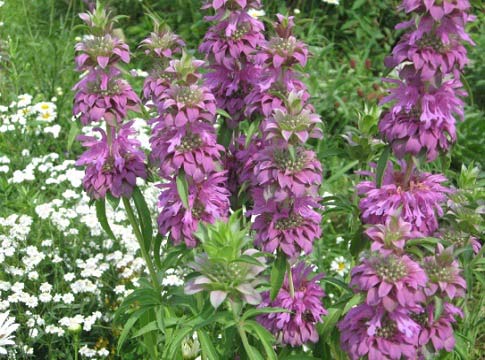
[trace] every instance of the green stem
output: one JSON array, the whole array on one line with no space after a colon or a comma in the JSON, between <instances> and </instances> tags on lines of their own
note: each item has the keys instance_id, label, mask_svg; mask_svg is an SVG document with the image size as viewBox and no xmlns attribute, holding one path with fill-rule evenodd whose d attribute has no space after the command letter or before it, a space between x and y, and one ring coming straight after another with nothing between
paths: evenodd
<instances>
[{"instance_id":1,"label":"green stem","mask_svg":"<svg viewBox=\"0 0 485 360\"><path fill-rule=\"evenodd\" d=\"M138 223L135 216L131 205L129 199L123 197L123 202L125 209L127 213L128 219L134 231L136 237L139 243L140 249L147 265L152 281L154 287L158 293L161 293L161 290L156 271L149 255L145 247L143 237L140 230Z\"/></svg>"},{"instance_id":2,"label":"green stem","mask_svg":"<svg viewBox=\"0 0 485 360\"><path fill-rule=\"evenodd\" d=\"M79 344L79 333L76 333L74 336L74 352L75 350L74 356L74 360L78 360Z\"/></svg>"},{"instance_id":3,"label":"green stem","mask_svg":"<svg viewBox=\"0 0 485 360\"><path fill-rule=\"evenodd\" d=\"M241 325L240 320L240 318L236 311L235 307L231 301L229 301L229 305L232 311L234 319L235 320L237 329L243 344L245 350L249 358L251 359L253 358L253 354L252 349L249 343L247 335L244 329Z\"/></svg>"},{"instance_id":4,"label":"green stem","mask_svg":"<svg viewBox=\"0 0 485 360\"><path fill-rule=\"evenodd\" d=\"M412 155L408 157L406 161L406 171L403 183L404 186L408 187L412 172L414 163L414 159Z\"/></svg>"},{"instance_id":5,"label":"green stem","mask_svg":"<svg viewBox=\"0 0 485 360\"><path fill-rule=\"evenodd\" d=\"M291 266L289 260L287 260L286 265L288 281L289 289L291 298L294 298L294 294L295 294L293 281L292 274Z\"/></svg>"}]
</instances>

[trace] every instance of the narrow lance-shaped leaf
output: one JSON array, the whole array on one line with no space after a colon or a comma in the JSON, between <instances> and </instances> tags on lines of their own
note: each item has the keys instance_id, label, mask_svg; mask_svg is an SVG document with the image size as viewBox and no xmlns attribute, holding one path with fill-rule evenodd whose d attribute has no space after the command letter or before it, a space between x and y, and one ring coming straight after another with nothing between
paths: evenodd
<instances>
[{"instance_id":1,"label":"narrow lance-shaped leaf","mask_svg":"<svg viewBox=\"0 0 485 360\"><path fill-rule=\"evenodd\" d=\"M390 148L388 145L384 150L379 159L377 164L376 175L376 187L379 188L381 187L383 178L384 172L387 166L387 162L390 154Z\"/></svg>"},{"instance_id":2,"label":"narrow lance-shaped leaf","mask_svg":"<svg viewBox=\"0 0 485 360\"><path fill-rule=\"evenodd\" d=\"M113 241L116 241L116 238L109 225L106 214L106 208L105 199L103 198L104 199L99 199L95 201L96 212L98 220L101 225L103 229L107 234Z\"/></svg>"},{"instance_id":3,"label":"narrow lance-shaped leaf","mask_svg":"<svg viewBox=\"0 0 485 360\"><path fill-rule=\"evenodd\" d=\"M140 221L141 228L145 246L146 252L150 253L152 243L153 231L151 215L147 204L143 195L138 187L133 188L133 198L138 214Z\"/></svg>"},{"instance_id":4,"label":"narrow lance-shaped leaf","mask_svg":"<svg viewBox=\"0 0 485 360\"><path fill-rule=\"evenodd\" d=\"M278 294L281 287L283 283L286 270L286 257L283 253L278 253L277 258L273 264L271 272L271 276L270 283L271 287L270 292L270 296L271 300L274 300Z\"/></svg>"}]
</instances>

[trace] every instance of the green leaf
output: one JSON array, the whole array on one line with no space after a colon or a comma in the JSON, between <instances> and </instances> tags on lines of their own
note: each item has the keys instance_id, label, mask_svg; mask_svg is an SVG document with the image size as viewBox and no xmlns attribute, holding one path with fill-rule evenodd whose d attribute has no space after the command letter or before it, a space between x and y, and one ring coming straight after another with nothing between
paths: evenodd
<instances>
[{"instance_id":1,"label":"green leaf","mask_svg":"<svg viewBox=\"0 0 485 360\"><path fill-rule=\"evenodd\" d=\"M224 110L222 109L218 109L217 108L216 113L222 116L223 117L230 119L232 118L231 115Z\"/></svg>"},{"instance_id":2,"label":"green leaf","mask_svg":"<svg viewBox=\"0 0 485 360\"><path fill-rule=\"evenodd\" d=\"M288 309L275 307L274 308L268 307L270 308L262 308L258 309L256 308L252 308L247 311L243 314L241 318L243 321L245 320L261 314L274 313L286 313L290 312Z\"/></svg>"},{"instance_id":3,"label":"green leaf","mask_svg":"<svg viewBox=\"0 0 485 360\"><path fill-rule=\"evenodd\" d=\"M208 360L209 359L213 360L212 359L216 360L220 358L219 354L216 350L208 334L202 330L197 330L198 339L200 342L202 350L202 352Z\"/></svg>"},{"instance_id":4,"label":"green leaf","mask_svg":"<svg viewBox=\"0 0 485 360\"><path fill-rule=\"evenodd\" d=\"M281 253L278 253L277 259L274 261L271 272L271 276L270 283L271 287L270 292L270 296L271 300L274 300L278 294L284 280L286 269L286 262L287 260L285 255Z\"/></svg>"},{"instance_id":5,"label":"green leaf","mask_svg":"<svg viewBox=\"0 0 485 360\"><path fill-rule=\"evenodd\" d=\"M188 184L184 174L182 170L176 178L176 184L179 196L185 208L185 209L189 209L188 196L189 196L188 191Z\"/></svg>"},{"instance_id":6,"label":"green leaf","mask_svg":"<svg viewBox=\"0 0 485 360\"><path fill-rule=\"evenodd\" d=\"M151 321L153 322L150 322L137 331L132 337L133 338L135 338L146 334L150 332L157 331L158 329L158 325L156 321Z\"/></svg>"},{"instance_id":7,"label":"green leaf","mask_svg":"<svg viewBox=\"0 0 485 360\"><path fill-rule=\"evenodd\" d=\"M326 337L335 327L335 325L339 319L343 312L343 310L338 308L329 308L328 311L328 315L325 316L323 324L319 327L319 331L320 336Z\"/></svg>"},{"instance_id":8,"label":"green leaf","mask_svg":"<svg viewBox=\"0 0 485 360\"><path fill-rule=\"evenodd\" d=\"M133 198L138 214L140 220L140 224L144 241L145 249L149 255L152 245L153 231L151 215L147 204L144 197L139 188L135 186L132 193Z\"/></svg>"},{"instance_id":9,"label":"green leaf","mask_svg":"<svg viewBox=\"0 0 485 360\"><path fill-rule=\"evenodd\" d=\"M106 207L105 200L104 198L102 199L97 199L95 202L96 212L98 220L101 225L103 229L112 240L116 242L117 240L109 225L106 214Z\"/></svg>"},{"instance_id":10,"label":"green leaf","mask_svg":"<svg viewBox=\"0 0 485 360\"><path fill-rule=\"evenodd\" d=\"M273 347L275 340L272 334L265 328L257 322L253 320L248 320L244 322L244 328L256 338L262 344L266 354L266 359L275 360L277 359L277 357Z\"/></svg>"},{"instance_id":11,"label":"green leaf","mask_svg":"<svg viewBox=\"0 0 485 360\"><path fill-rule=\"evenodd\" d=\"M153 250L154 262L158 269L161 270L162 268L160 253L162 241L163 241L163 238L161 234L157 234L154 240L153 246Z\"/></svg>"},{"instance_id":12,"label":"green leaf","mask_svg":"<svg viewBox=\"0 0 485 360\"><path fill-rule=\"evenodd\" d=\"M193 329L190 327L183 327L175 331L167 342L166 347L166 354L161 358L166 359L177 359L176 354L180 349L182 341L190 334L193 333Z\"/></svg>"},{"instance_id":13,"label":"green leaf","mask_svg":"<svg viewBox=\"0 0 485 360\"><path fill-rule=\"evenodd\" d=\"M71 124L70 130L68 136L67 147L67 151L70 151L76 137L79 133L80 131L75 121L74 120Z\"/></svg>"},{"instance_id":14,"label":"green leaf","mask_svg":"<svg viewBox=\"0 0 485 360\"><path fill-rule=\"evenodd\" d=\"M106 200L107 198L108 202L114 211L115 210L118 208L121 199L119 198L114 197L111 193L108 192L106 195Z\"/></svg>"},{"instance_id":15,"label":"green leaf","mask_svg":"<svg viewBox=\"0 0 485 360\"><path fill-rule=\"evenodd\" d=\"M327 283L329 283L347 292L351 292L350 293L353 291L349 288L348 284L336 278L324 278L320 281Z\"/></svg>"},{"instance_id":16,"label":"green leaf","mask_svg":"<svg viewBox=\"0 0 485 360\"><path fill-rule=\"evenodd\" d=\"M130 331L139 319L148 309L144 308L141 309L133 313L125 324L118 340L117 349L118 353L119 353Z\"/></svg>"},{"instance_id":17,"label":"green leaf","mask_svg":"<svg viewBox=\"0 0 485 360\"><path fill-rule=\"evenodd\" d=\"M233 262L241 262L246 263L257 266L265 266L262 263L252 256L246 255L241 255L240 257L232 261Z\"/></svg>"},{"instance_id":18,"label":"green leaf","mask_svg":"<svg viewBox=\"0 0 485 360\"><path fill-rule=\"evenodd\" d=\"M377 164L376 175L376 184L377 188L381 188L384 172L387 166L388 159L390 154L390 148L388 145L383 151L380 158L379 159Z\"/></svg>"}]
</instances>

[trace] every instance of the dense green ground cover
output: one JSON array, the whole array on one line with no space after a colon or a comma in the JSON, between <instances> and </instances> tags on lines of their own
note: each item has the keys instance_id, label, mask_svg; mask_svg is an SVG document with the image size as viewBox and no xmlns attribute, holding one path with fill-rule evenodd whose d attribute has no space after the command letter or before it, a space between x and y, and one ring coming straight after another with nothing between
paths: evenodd
<instances>
[{"instance_id":1,"label":"dense green ground cover","mask_svg":"<svg viewBox=\"0 0 485 360\"><path fill-rule=\"evenodd\" d=\"M79 75L74 70L74 45L81 34L77 13L85 8L80 0L6 0L0 11L0 199L0 311L9 310L20 325L16 338L16 358L75 359L76 348L83 348L79 356L101 358L105 357L118 358L115 348L123 325L112 322L113 313L127 294L138 285L143 265L121 209L108 210L116 234L122 235L122 243L113 243L104 236L95 215L80 187L82 172L72 164L82 148L72 139L80 131L71 116L73 95L71 89ZM325 205L323 236L312 255L312 261L320 270L348 282L349 268L355 264L354 254L366 243L362 238L354 185L360 180L354 171L367 168L369 162L378 160L383 145L377 141L378 101L386 91L381 78L387 75L383 62L400 34L392 28L400 19L395 10L397 1L344 0L338 5L327 4L319 0L299 1L265 0L264 6L269 22L276 12L295 14L300 38L308 44L312 53L305 80L313 97L312 102L324 121L324 138L316 146L324 171L323 193ZM485 164L484 123L485 101L485 18L481 1L474 1L478 19L468 29L478 46L470 49L471 65L466 69L464 80L469 94L465 122L458 124L459 138L451 153L428 167L445 173L452 184L464 190L460 194L470 206L470 212L460 215L461 226L476 235L483 231L482 217L473 209L483 205L484 197L480 170ZM137 45L152 29L151 15L166 21L186 41L189 49L196 49L206 29L198 0L118 0L111 3L116 14L129 15L118 23L136 56L129 69L146 70L147 61ZM471 287L464 303L466 318L459 322L457 340L460 349L446 358L479 359L485 354L484 261L464 262L466 277ZM123 358L134 359L144 351L134 338L125 344ZM345 290L327 283L325 305L329 309ZM164 286L178 286L184 281L178 269L169 269ZM146 191L150 196L155 216L157 189L147 185ZM143 78L134 77L129 80L138 92L141 88ZM84 327L80 334L68 331L69 326L79 323ZM49 110L48 122L40 117L42 105ZM329 349L335 358L342 356L337 349ZM139 128L146 132L144 121L138 119ZM339 336L334 330L327 338Z\"/></svg>"}]
</instances>

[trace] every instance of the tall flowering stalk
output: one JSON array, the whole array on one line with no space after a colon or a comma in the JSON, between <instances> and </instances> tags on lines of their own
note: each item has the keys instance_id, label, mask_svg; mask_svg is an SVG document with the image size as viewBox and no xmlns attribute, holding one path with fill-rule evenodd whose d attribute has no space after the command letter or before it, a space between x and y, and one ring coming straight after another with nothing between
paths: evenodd
<instances>
[{"instance_id":1,"label":"tall flowering stalk","mask_svg":"<svg viewBox=\"0 0 485 360\"><path fill-rule=\"evenodd\" d=\"M324 294L317 282L323 275L318 275L309 280L310 268L306 268L303 263L293 266L289 265L302 253L311 254L313 247L313 242L321 236L319 205L319 190L322 180L322 167L315 153L305 145L309 139L323 137L318 125L322 121L308 102L309 94L299 78L300 74L293 69L296 64L304 66L307 61L308 51L306 46L293 36L294 18L278 15L275 25L276 35L262 44L256 60L261 69L258 81L246 98L248 105L245 115L262 118L259 128L262 138L254 137L247 151L239 154L245 166L244 171L251 184L252 208L248 213L254 216L255 245L268 252L278 252L278 256L287 257L286 279L282 289L272 298L267 293L262 306L280 306L289 310L292 314L279 313L259 317L262 324L275 334L281 343L295 346L317 341L316 323L321 321L326 312L321 303Z\"/></svg>"},{"instance_id":2,"label":"tall flowering stalk","mask_svg":"<svg viewBox=\"0 0 485 360\"><path fill-rule=\"evenodd\" d=\"M217 143L216 132L214 126L216 115L216 99L202 79L199 69L205 62L193 59L185 53L178 60L172 56L182 52L183 41L166 28L155 32L141 44L147 48L146 52L154 54L157 60L155 68L144 83L144 97L156 107L159 116L151 120L152 125L151 148L151 160L159 170L159 174L163 181L160 187L162 191L159 200L160 214L158 220L160 234L168 234L175 244L185 243L189 248L198 245L194 234L200 221L211 223L218 219L227 218L229 207L229 193L226 188L227 184L226 172L222 170L221 159L224 148Z\"/></svg>"},{"instance_id":3,"label":"tall flowering stalk","mask_svg":"<svg viewBox=\"0 0 485 360\"><path fill-rule=\"evenodd\" d=\"M382 103L393 102L391 108L384 113L379 124L379 130L400 162L400 170L396 170L389 163L378 186L377 179L361 182L357 187L359 194L364 196L359 203L362 221L371 225L366 232L371 242L371 249L378 254L366 254L359 265L352 270L351 286L357 291L365 294L365 303L351 310L339 324L342 346L353 360L366 356L370 359L412 359L424 357L441 350L452 351L455 342L452 325L463 312L451 303L455 298L464 296L466 283L461 275L458 263L453 256L453 248L445 248L439 243L435 254L417 260L407 252L406 243L414 238L439 235L439 216L443 215L442 207L452 191L441 184L447 180L443 175L420 172L415 167L415 156L423 157L427 161L433 161L442 152L448 151L456 138L455 116L462 118L464 113L462 97L466 95L459 80L460 72L468 61L463 41L473 44L463 27L474 18L467 13L470 6L468 1L437 1L403 0L400 9L416 15L409 21L400 24L395 28L407 30L385 63L392 68L398 66L399 80L385 80L396 85Z\"/></svg>"}]
</instances>

